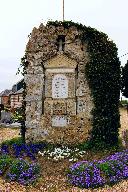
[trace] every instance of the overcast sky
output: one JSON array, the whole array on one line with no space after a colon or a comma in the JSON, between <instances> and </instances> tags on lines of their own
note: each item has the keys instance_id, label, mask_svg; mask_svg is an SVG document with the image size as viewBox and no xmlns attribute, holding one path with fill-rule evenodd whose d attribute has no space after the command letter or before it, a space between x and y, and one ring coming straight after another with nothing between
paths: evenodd
<instances>
[{"instance_id":1,"label":"overcast sky","mask_svg":"<svg viewBox=\"0 0 128 192\"><path fill-rule=\"evenodd\" d=\"M42 22L45 23L49 20L62 20L62 4L63 0L0 0L0 63L0 92L6 89L11 89L12 85L23 77L20 75L16 76L17 69L20 64L20 58L24 55L25 49L26 44L28 40L28 36L34 27L38 27ZM128 16L128 0L65 0L65 20L70 20L84 24L84 25L93 27L107 34L116 44L118 48L118 55L121 56L128 52L128 22L127 24ZM120 58L123 66L128 59L128 55Z\"/></svg>"}]
</instances>

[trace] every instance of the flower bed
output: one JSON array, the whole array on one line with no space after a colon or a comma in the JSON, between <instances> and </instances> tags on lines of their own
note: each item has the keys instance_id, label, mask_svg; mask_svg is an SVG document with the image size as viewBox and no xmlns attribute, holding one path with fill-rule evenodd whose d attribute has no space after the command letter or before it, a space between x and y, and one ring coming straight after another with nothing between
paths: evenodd
<instances>
[{"instance_id":1,"label":"flower bed","mask_svg":"<svg viewBox=\"0 0 128 192\"><path fill-rule=\"evenodd\" d=\"M0 175L6 178L7 180L12 181L16 181L24 185L26 185L32 183L36 181L40 174L40 166L38 164L34 163L29 163L26 161L22 159L14 159L7 155L2 155L0 158Z\"/></svg>"},{"instance_id":2,"label":"flower bed","mask_svg":"<svg viewBox=\"0 0 128 192\"><path fill-rule=\"evenodd\" d=\"M40 144L23 144L19 138L15 138L17 139L7 141L1 144L0 151L0 175L10 181L16 181L24 185L30 184L36 181L40 174L40 166L36 163L30 162L36 159L36 155L38 152L38 151L43 149L45 145L44 143ZM21 159L25 157L27 157L28 160L32 160L29 162L27 161L23 159Z\"/></svg>"},{"instance_id":3,"label":"flower bed","mask_svg":"<svg viewBox=\"0 0 128 192\"><path fill-rule=\"evenodd\" d=\"M88 151L83 150L76 147L72 148L65 146L56 146L44 143L30 144L24 144L18 140L15 142L11 140L10 141L2 143L0 150L0 175L4 176L11 181L17 181L24 185L32 183L36 180L39 175L40 169L37 164L33 164L33 160L38 160L38 155L43 156L47 159L51 159L55 161L59 161L65 159L69 161L75 162L82 158L83 159L88 155ZM93 160L92 162L86 161L81 161L74 164L67 170L68 182L75 186L83 188L89 188L89 187L93 188L101 186L105 184L112 184L122 179L126 179L128 176L128 150L124 150L124 151L116 153L101 160ZM18 158L23 158L29 160L29 162L24 160Z\"/></svg>"},{"instance_id":4,"label":"flower bed","mask_svg":"<svg viewBox=\"0 0 128 192\"><path fill-rule=\"evenodd\" d=\"M3 143L1 146L0 151L0 155L5 154L7 154L17 158L24 157L28 157L32 160L35 160L36 158L36 154L37 154L39 150L43 150L46 145L44 143L36 144L24 144L20 142L18 143Z\"/></svg>"},{"instance_id":5,"label":"flower bed","mask_svg":"<svg viewBox=\"0 0 128 192\"><path fill-rule=\"evenodd\" d=\"M30 184L36 181L40 174L40 166L38 164L34 163L29 163L26 161L22 159L17 159L13 161L11 166L10 166L8 171L6 175L6 179L8 179L10 181L16 181L20 183L21 184L25 185Z\"/></svg>"},{"instance_id":6,"label":"flower bed","mask_svg":"<svg viewBox=\"0 0 128 192\"><path fill-rule=\"evenodd\" d=\"M74 164L67 170L68 174L67 175L69 183L70 183L75 186L83 188L89 188L89 187L93 188L105 185L106 184L113 184L119 180L128 178L128 150L124 150L123 152L119 152L107 157L106 158L99 161L87 162L89 161L82 161Z\"/></svg>"},{"instance_id":7,"label":"flower bed","mask_svg":"<svg viewBox=\"0 0 128 192\"><path fill-rule=\"evenodd\" d=\"M44 151L43 152L39 151L38 153L39 155L47 157L48 159L52 159L56 161L57 161L68 158L70 160L68 161L73 161L73 162L78 160L79 158L83 157L84 154L85 156L86 151L81 150L77 148L72 149L66 146L63 146L59 147L54 147L54 148L50 150L44 149Z\"/></svg>"}]
</instances>

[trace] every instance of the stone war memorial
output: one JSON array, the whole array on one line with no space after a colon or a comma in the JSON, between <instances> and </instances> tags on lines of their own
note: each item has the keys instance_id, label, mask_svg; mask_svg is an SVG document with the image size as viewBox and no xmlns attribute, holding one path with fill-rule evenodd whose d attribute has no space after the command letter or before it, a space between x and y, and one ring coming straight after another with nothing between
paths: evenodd
<instances>
[{"instance_id":1,"label":"stone war memorial","mask_svg":"<svg viewBox=\"0 0 128 192\"><path fill-rule=\"evenodd\" d=\"M118 102L119 98L119 85L120 63L117 57L117 49L114 43L110 40L109 40L107 35L92 28L84 26L80 24L65 21L61 22L58 21L54 22L50 21L45 25L41 24L38 28L33 28L26 47L25 58L27 62L24 65L25 73L24 77L26 86L26 94L25 98L26 104L26 141L43 141L43 140L54 143L67 144L81 143L90 139L91 138L95 139L97 138L107 140L114 136L116 141L119 124ZM111 127L112 131L108 129Z\"/></svg>"}]
</instances>

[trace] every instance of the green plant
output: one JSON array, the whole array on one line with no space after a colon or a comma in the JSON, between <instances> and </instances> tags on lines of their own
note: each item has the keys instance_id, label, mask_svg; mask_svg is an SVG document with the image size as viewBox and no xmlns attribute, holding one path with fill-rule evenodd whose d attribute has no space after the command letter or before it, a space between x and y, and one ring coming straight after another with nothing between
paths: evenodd
<instances>
[{"instance_id":1,"label":"green plant","mask_svg":"<svg viewBox=\"0 0 128 192\"><path fill-rule=\"evenodd\" d=\"M26 161L22 159L17 159L13 161L9 169L7 174L6 175L6 179L10 180L11 181L17 181L22 184L25 185L30 184L36 181L40 174L40 167L39 165L34 163L32 164L31 164Z\"/></svg>"},{"instance_id":2,"label":"green plant","mask_svg":"<svg viewBox=\"0 0 128 192\"><path fill-rule=\"evenodd\" d=\"M122 138L119 137L118 140L118 142L114 145L111 146L111 144L103 142L103 141L96 140L95 143L90 140L91 141L87 141L82 143L77 144L75 147L81 150L85 150L86 151L88 150L96 152L99 151L103 150L102 151L102 152L107 151L105 150L110 151L111 151L115 152L119 150L122 150L123 149L122 142Z\"/></svg>"},{"instance_id":3,"label":"green plant","mask_svg":"<svg viewBox=\"0 0 128 192\"><path fill-rule=\"evenodd\" d=\"M23 143L23 139L21 137L17 137L9 140L7 140L1 143L1 146L4 145L10 146L14 144L21 145Z\"/></svg>"},{"instance_id":4,"label":"green plant","mask_svg":"<svg viewBox=\"0 0 128 192\"><path fill-rule=\"evenodd\" d=\"M22 116L22 109L18 109L20 110L17 110L13 113L12 118L13 121L17 121L20 122L21 121L23 117Z\"/></svg>"},{"instance_id":5,"label":"green plant","mask_svg":"<svg viewBox=\"0 0 128 192\"><path fill-rule=\"evenodd\" d=\"M2 155L0 158L0 175L3 175L9 167L10 166L12 162L12 158L7 155Z\"/></svg>"},{"instance_id":6,"label":"green plant","mask_svg":"<svg viewBox=\"0 0 128 192\"><path fill-rule=\"evenodd\" d=\"M111 42L107 40L107 36L101 33L97 32L90 31L91 35L85 36L85 40L87 37L88 45L88 49L90 53L90 57L91 61L86 66L86 74L88 78L88 82L92 92L93 100L95 106L92 111L93 119L93 128L91 134L91 139L94 146L97 143L104 142L107 144L113 145L117 143L118 141L118 130L120 126L119 119L119 111L118 109L119 105L120 83L120 64L119 60L117 56L117 49L114 43Z\"/></svg>"},{"instance_id":7,"label":"green plant","mask_svg":"<svg viewBox=\"0 0 128 192\"><path fill-rule=\"evenodd\" d=\"M106 162L101 164L96 165L99 169L105 173L105 175L109 176L110 174L113 175L114 173L114 172L111 166L110 167L110 162Z\"/></svg>"},{"instance_id":8,"label":"green plant","mask_svg":"<svg viewBox=\"0 0 128 192\"><path fill-rule=\"evenodd\" d=\"M120 103L121 106L127 106L128 104L128 100L121 100Z\"/></svg>"},{"instance_id":9,"label":"green plant","mask_svg":"<svg viewBox=\"0 0 128 192\"><path fill-rule=\"evenodd\" d=\"M18 159L16 159L16 161L15 159L10 167L9 172L16 175L17 179L21 173L22 172L28 169L29 165L26 161Z\"/></svg>"},{"instance_id":10,"label":"green plant","mask_svg":"<svg viewBox=\"0 0 128 192\"><path fill-rule=\"evenodd\" d=\"M77 148L81 150L90 150L91 149L90 142L91 141L85 141L87 142L80 143L74 146Z\"/></svg>"},{"instance_id":11,"label":"green plant","mask_svg":"<svg viewBox=\"0 0 128 192\"><path fill-rule=\"evenodd\" d=\"M123 96L124 96L128 98L128 59L127 62L123 68L122 66L122 76L121 81L122 79L122 83L121 86L122 84L121 89Z\"/></svg>"}]
</instances>

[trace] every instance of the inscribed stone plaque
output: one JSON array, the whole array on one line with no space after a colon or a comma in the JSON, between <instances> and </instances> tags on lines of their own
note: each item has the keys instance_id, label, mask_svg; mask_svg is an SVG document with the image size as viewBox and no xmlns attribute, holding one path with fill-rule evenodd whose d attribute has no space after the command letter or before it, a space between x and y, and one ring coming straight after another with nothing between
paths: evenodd
<instances>
[{"instance_id":1,"label":"inscribed stone plaque","mask_svg":"<svg viewBox=\"0 0 128 192\"><path fill-rule=\"evenodd\" d=\"M52 117L52 126L61 127L63 127L67 125L67 117L65 116L56 116Z\"/></svg>"},{"instance_id":2,"label":"inscribed stone plaque","mask_svg":"<svg viewBox=\"0 0 128 192\"><path fill-rule=\"evenodd\" d=\"M58 74L56 75L55 75L52 81L52 98L67 98L68 96L68 80L66 76L62 74Z\"/></svg>"}]
</instances>

